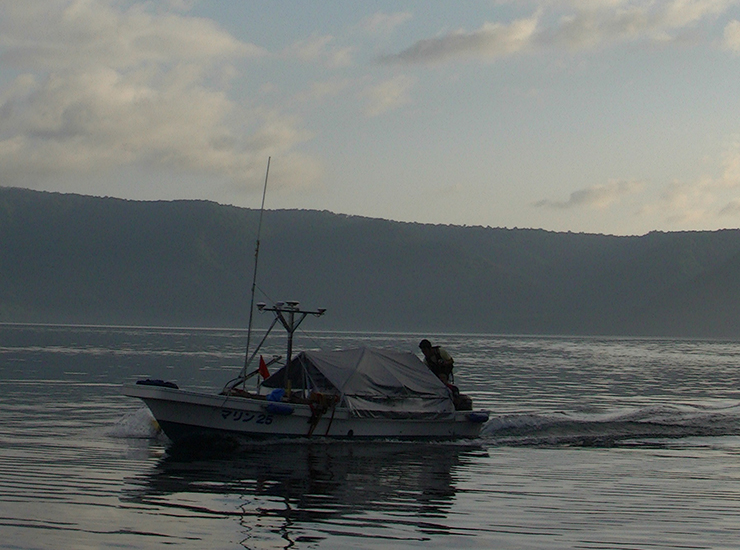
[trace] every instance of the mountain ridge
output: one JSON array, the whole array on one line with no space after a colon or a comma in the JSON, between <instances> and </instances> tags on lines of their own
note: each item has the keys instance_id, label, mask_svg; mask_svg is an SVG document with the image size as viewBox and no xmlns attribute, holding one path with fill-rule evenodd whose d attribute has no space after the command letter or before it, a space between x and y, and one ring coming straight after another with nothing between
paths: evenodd
<instances>
[{"instance_id":1,"label":"mountain ridge","mask_svg":"<svg viewBox=\"0 0 740 550\"><path fill-rule=\"evenodd\" d=\"M319 328L355 330L657 336L740 338L740 322L734 314L740 304L740 230L652 232L640 237L401 222L311 210L266 210L264 216L258 275L259 301L299 299L305 304L329 309ZM196 326L246 326L259 211L203 201L138 201L0 187L0 321L11 322Z\"/></svg>"}]
</instances>

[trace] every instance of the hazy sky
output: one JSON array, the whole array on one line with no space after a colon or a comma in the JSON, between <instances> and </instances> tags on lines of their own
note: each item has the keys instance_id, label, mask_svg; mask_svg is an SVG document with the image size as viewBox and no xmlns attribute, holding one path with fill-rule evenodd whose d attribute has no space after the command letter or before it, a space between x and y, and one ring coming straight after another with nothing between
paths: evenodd
<instances>
[{"instance_id":1,"label":"hazy sky","mask_svg":"<svg viewBox=\"0 0 740 550\"><path fill-rule=\"evenodd\" d=\"M267 159L272 157L266 208L308 208L406 221L621 234L740 227L740 0L425 0L411 1L151 0L0 0L0 185L138 199L201 198L258 209Z\"/></svg>"}]
</instances>

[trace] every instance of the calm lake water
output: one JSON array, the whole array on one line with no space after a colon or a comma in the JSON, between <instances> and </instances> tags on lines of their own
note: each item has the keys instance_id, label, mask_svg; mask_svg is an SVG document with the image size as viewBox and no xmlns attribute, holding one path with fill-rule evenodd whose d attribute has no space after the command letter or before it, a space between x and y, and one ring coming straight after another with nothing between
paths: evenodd
<instances>
[{"instance_id":1,"label":"calm lake water","mask_svg":"<svg viewBox=\"0 0 740 550\"><path fill-rule=\"evenodd\" d=\"M243 363L244 331L228 330L55 327L3 325L0 334L0 549L86 549L90 548L299 549L476 548L485 549L737 549L740 542L740 343L715 341L391 334L310 333L297 334L297 349L350 347L362 344L414 351L422 335L444 345L455 356L457 385L492 415L479 440L456 442L333 442L320 439L245 445L230 453L178 451L158 432L142 402L119 395L121 384L147 377L169 379L186 388L219 391ZM284 354L282 341L269 342L264 354Z\"/></svg>"}]
</instances>

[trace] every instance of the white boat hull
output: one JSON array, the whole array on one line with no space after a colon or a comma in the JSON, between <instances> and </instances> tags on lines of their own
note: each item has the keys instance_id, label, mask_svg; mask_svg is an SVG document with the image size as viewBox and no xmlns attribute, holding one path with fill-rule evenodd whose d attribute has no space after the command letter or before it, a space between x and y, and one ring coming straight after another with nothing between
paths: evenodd
<instances>
[{"instance_id":1,"label":"white boat hull","mask_svg":"<svg viewBox=\"0 0 740 550\"><path fill-rule=\"evenodd\" d=\"M143 400L167 436L175 442L210 435L228 435L249 438L305 437L361 438L444 439L476 438L489 414L485 411L459 411L431 417L371 418L354 416L348 409L338 406L317 417L310 405L299 403L275 403L261 399L201 393L160 386L131 384L123 386L123 394Z\"/></svg>"}]
</instances>

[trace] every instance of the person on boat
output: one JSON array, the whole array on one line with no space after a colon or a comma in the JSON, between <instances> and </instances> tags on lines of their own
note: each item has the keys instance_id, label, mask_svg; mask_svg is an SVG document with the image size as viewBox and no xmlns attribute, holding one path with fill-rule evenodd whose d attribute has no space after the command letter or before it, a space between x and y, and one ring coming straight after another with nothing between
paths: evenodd
<instances>
[{"instance_id":1,"label":"person on boat","mask_svg":"<svg viewBox=\"0 0 740 550\"><path fill-rule=\"evenodd\" d=\"M451 382L453 366L454 361L448 352L439 346L433 346L429 340L424 339L420 342L419 346L425 358L424 362L428 367L439 379L447 385Z\"/></svg>"}]
</instances>

